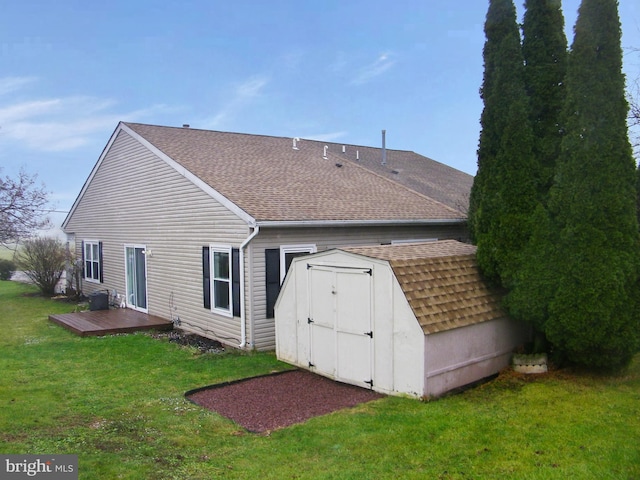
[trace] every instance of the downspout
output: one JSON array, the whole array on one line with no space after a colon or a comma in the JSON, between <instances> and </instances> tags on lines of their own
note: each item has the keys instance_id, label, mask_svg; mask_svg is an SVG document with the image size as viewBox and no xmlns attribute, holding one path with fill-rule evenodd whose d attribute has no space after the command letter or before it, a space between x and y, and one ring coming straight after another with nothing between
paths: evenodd
<instances>
[{"instance_id":1,"label":"downspout","mask_svg":"<svg viewBox=\"0 0 640 480\"><path fill-rule=\"evenodd\" d=\"M244 240L239 249L240 277L240 295L241 341L237 348L243 349L246 345L246 323L245 300L245 283L244 279L245 275L244 260L244 251L253 238L257 236L260 230L260 227L256 225L252 233Z\"/></svg>"}]
</instances>

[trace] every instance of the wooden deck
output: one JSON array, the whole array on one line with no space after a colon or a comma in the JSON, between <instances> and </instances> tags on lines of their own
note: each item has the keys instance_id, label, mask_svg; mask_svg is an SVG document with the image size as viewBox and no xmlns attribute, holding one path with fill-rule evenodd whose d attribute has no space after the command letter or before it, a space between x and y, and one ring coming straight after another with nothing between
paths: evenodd
<instances>
[{"instance_id":1,"label":"wooden deck","mask_svg":"<svg viewBox=\"0 0 640 480\"><path fill-rule=\"evenodd\" d=\"M172 322L159 317L150 315L127 308L105 310L87 311L64 314L50 315L48 319L81 336L99 336L120 333L130 333L145 330L171 330L173 326Z\"/></svg>"}]
</instances>

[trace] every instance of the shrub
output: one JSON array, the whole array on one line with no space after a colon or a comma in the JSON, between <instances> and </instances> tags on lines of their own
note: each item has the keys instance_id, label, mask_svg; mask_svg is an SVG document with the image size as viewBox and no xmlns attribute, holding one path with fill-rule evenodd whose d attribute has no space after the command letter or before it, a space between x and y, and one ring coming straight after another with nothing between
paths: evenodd
<instances>
[{"instance_id":1,"label":"shrub","mask_svg":"<svg viewBox=\"0 0 640 480\"><path fill-rule=\"evenodd\" d=\"M23 243L23 247L17 257L17 264L41 291L44 295L53 295L55 292L55 288L63 273L69 256L66 246L60 241L54 238L40 237L27 240Z\"/></svg>"},{"instance_id":2,"label":"shrub","mask_svg":"<svg viewBox=\"0 0 640 480\"><path fill-rule=\"evenodd\" d=\"M0 280L10 280L12 276L16 269L16 265L13 261L5 259L0 259Z\"/></svg>"}]
</instances>

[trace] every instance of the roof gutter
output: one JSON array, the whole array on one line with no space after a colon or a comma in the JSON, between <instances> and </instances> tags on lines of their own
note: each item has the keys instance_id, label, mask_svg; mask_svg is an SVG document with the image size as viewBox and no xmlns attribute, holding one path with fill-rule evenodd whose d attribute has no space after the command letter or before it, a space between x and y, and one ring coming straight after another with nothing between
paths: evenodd
<instances>
[{"instance_id":1,"label":"roof gutter","mask_svg":"<svg viewBox=\"0 0 640 480\"><path fill-rule=\"evenodd\" d=\"M333 227L392 226L415 225L428 225L432 226L443 225L461 225L467 222L467 218L452 218L448 219L420 219L398 220L305 220L283 221L258 221L256 225L264 228L275 227L280 228L295 227Z\"/></svg>"},{"instance_id":2,"label":"roof gutter","mask_svg":"<svg viewBox=\"0 0 640 480\"><path fill-rule=\"evenodd\" d=\"M245 302L244 259L244 253L245 249L251 241L251 240L257 236L260 230L260 226L255 226L251 234L244 240L239 249L240 277L240 297L241 340L237 348L244 349L246 345L246 313Z\"/></svg>"}]
</instances>

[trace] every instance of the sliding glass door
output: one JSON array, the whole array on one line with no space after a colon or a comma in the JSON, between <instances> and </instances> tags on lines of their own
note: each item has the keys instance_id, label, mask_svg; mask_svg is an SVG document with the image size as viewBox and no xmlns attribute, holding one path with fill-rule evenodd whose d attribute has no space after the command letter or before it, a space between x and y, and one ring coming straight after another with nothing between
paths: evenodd
<instances>
[{"instance_id":1,"label":"sliding glass door","mask_svg":"<svg viewBox=\"0 0 640 480\"><path fill-rule=\"evenodd\" d=\"M146 270L146 247L143 245L125 245L126 277L127 307L146 312L147 312L147 293Z\"/></svg>"}]
</instances>

